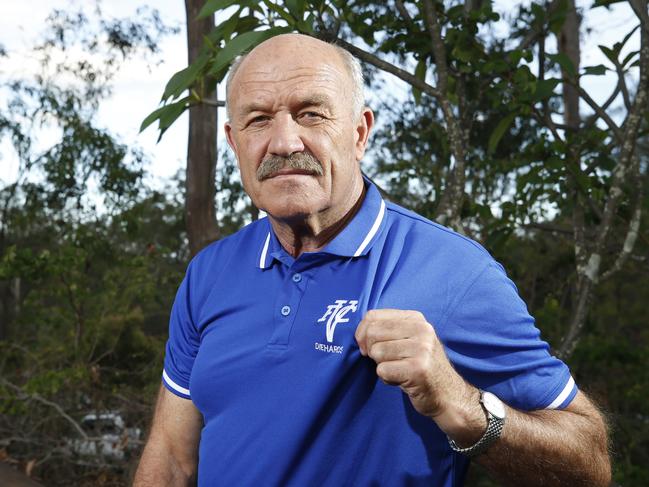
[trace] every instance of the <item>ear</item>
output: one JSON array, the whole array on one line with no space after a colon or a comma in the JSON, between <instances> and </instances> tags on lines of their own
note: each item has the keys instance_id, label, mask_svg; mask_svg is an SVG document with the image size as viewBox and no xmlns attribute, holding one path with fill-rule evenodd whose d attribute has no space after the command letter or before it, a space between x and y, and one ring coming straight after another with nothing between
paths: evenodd
<instances>
[{"instance_id":1,"label":"ear","mask_svg":"<svg viewBox=\"0 0 649 487\"><path fill-rule=\"evenodd\" d=\"M360 161L364 155L370 132L374 124L374 116L372 110L366 106L362 112L355 130L355 152L356 160Z\"/></svg>"},{"instance_id":2,"label":"ear","mask_svg":"<svg viewBox=\"0 0 649 487\"><path fill-rule=\"evenodd\" d=\"M229 121L225 122L224 126L225 136L226 134L226 139L229 145L235 154L235 156L238 161L238 152L235 140L234 139L232 132L233 130L232 126Z\"/></svg>"}]
</instances>

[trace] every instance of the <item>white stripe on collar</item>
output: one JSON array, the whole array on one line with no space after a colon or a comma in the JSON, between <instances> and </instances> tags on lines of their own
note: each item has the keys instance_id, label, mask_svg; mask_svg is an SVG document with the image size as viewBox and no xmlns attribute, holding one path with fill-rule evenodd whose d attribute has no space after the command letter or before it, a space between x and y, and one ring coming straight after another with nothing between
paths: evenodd
<instances>
[{"instance_id":1,"label":"white stripe on collar","mask_svg":"<svg viewBox=\"0 0 649 487\"><path fill-rule=\"evenodd\" d=\"M264 246L261 255L259 263L259 268L264 269L265 268L267 252L268 250L270 239L270 232L269 232L266 238Z\"/></svg>"},{"instance_id":2,"label":"white stripe on collar","mask_svg":"<svg viewBox=\"0 0 649 487\"><path fill-rule=\"evenodd\" d=\"M363 241L354 254L354 257L357 257L361 255L367 246L378 230L383 218L385 211L385 204L384 200L381 200L381 205L380 210L375 220L373 225Z\"/></svg>"}]
</instances>

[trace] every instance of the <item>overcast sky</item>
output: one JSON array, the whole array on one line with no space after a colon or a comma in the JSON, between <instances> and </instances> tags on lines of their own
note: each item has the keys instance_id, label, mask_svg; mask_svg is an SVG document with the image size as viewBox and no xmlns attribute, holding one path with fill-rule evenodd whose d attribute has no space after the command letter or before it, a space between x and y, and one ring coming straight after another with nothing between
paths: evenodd
<instances>
[{"instance_id":1,"label":"overcast sky","mask_svg":"<svg viewBox=\"0 0 649 487\"><path fill-rule=\"evenodd\" d=\"M161 47L163 52L163 63L151 68L140 61L126 63L114 85L114 94L111 99L102 105L99 115L100 124L119 136L126 144L137 144L149 154L152 164L149 169L152 177L162 180L171 176L183 167L186 153L187 119L186 114L166 132L161 142L156 144L157 133L153 126L140 135L138 131L141 120L157 106L164 86L172 74L186 66L186 45L184 27L185 19L184 2L180 0L139 1L135 0L111 0L102 2L102 9L111 16L122 17L133 14L139 5L148 5L159 10L164 21L181 28L180 33L165 39ZM0 76L15 76L35 67L29 65L29 52L45 26L45 18L55 8L68 8L72 5L93 5L92 0L0 0L0 44L10 53L8 58L0 58ZM636 22L629 8L623 5L610 12L600 8L597 15L587 17L584 29L593 29L593 35L588 36L582 60L582 66L600 64L605 60L595 45L600 44L609 45L627 31ZM6 140L0 147L0 179L13 180L17 165L9 144ZM588 88L594 90L598 99L605 99L608 94L607 85L611 86L611 78L590 76ZM496 2L496 10L502 12L499 6L511 6L514 2L502 0ZM0 106L5 95L0 91ZM582 5L589 5L590 1L577 2ZM221 127L224 116L218 121Z\"/></svg>"}]
</instances>

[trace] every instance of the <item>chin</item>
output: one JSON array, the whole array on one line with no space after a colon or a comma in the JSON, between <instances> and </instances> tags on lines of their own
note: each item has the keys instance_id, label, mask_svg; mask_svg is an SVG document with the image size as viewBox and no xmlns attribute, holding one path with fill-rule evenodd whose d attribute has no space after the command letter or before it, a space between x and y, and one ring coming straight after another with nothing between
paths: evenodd
<instances>
[{"instance_id":1,"label":"chin","mask_svg":"<svg viewBox=\"0 0 649 487\"><path fill-rule=\"evenodd\" d=\"M291 204L289 205L268 205L264 211L274 218L281 220L303 220L319 211L310 205L305 205Z\"/></svg>"},{"instance_id":2,"label":"chin","mask_svg":"<svg viewBox=\"0 0 649 487\"><path fill-rule=\"evenodd\" d=\"M318 213L326 206L326 202L318 190L320 188L310 188L306 191L305 188L293 188L280 191L266 191L260 199L258 207L273 217L277 219L289 220L294 219L303 219Z\"/></svg>"}]
</instances>

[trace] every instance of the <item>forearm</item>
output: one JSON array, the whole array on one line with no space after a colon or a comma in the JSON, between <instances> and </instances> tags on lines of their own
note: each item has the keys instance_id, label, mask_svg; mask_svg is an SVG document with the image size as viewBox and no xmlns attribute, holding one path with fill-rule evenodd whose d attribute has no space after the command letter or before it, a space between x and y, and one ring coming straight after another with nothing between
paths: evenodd
<instances>
[{"instance_id":1,"label":"forearm","mask_svg":"<svg viewBox=\"0 0 649 487\"><path fill-rule=\"evenodd\" d=\"M606 427L601 415L583 393L579 393L566 410L544 410L523 412L506 406L506 417L501 437L483 453L474 459L505 485L533 487L538 486L587 486L591 487L608 486L610 482L610 461L608 455ZM465 382L462 386L455 385L458 391L464 389L463 395L456 396L456 402L445 409L444 413L434 419L443 430L462 447L467 447L477 442L485 432L487 425L485 412L479 404L479 391Z\"/></svg>"},{"instance_id":2,"label":"forearm","mask_svg":"<svg viewBox=\"0 0 649 487\"><path fill-rule=\"evenodd\" d=\"M202 421L202 417L190 401L177 397L161 385L150 435L144 450L134 478L133 487L182 487L196 485L198 456L198 446Z\"/></svg>"},{"instance_id":3,"label":"forearm","mask_svg":"<svg viewBox=\"0 0 649 487\"><path fill-rule=\"evenodd\" d=\"M150 440L147 444L144 450L137 470L134 478L133 487L179 487L192 486L196 485L196 469L195 465L181 464L169 449L162 444Z\"/></svg>"},{"instance_id":4,"label":"forearm","mask_svg":"<svg viewBox=\"0 0 649 487\"><path fill-rule=\"evenodd\" d=\"M501 438L484 453L475 459L506 485L547 486L608 486L610 482L610 462L607 449L606 428L600 415L584 415L567 411L544 410L525 413L508 408L506 422Z\"/></svg>"}]
</instances>

